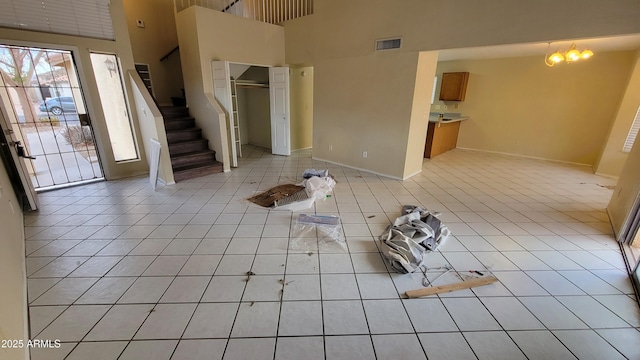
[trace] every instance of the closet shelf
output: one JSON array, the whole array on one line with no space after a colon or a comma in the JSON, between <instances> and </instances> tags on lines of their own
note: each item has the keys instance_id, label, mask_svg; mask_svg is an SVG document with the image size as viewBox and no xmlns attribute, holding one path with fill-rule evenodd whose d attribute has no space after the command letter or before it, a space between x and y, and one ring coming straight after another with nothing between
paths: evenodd
<instances>
[{"instance_id":1,"label":"closet shelf","mask_svg":"<svg viewBox=\"0 0 640 360\"><path fill-rule=\"evenodd\" d=\"M247 80L236 80L236 86L239 87L246 88L250 87L255 88L255 87L262 88L268 88L270 84L266 83L263 83L255 81Z\"/></svg>"}]
</instances>

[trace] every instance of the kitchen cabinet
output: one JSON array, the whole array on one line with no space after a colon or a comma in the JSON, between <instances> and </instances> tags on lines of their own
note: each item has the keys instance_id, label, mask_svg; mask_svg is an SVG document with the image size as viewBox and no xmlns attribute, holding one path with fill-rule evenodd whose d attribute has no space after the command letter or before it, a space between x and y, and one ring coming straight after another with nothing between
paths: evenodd
<instances>
[{"instance_id":1,"label":"kitchen cabinet","mask_svg":"<svg viewBox=\"0 0 640 360\"><path fill-rule=\"evenodd\" d=\"M449 122L433 122L429 121L424 156L426 158L432 158L438 155L453 149L456 148L458 135L461 121Z\"/></svg>"},{"instance_id":2,"label":"kitchen cabinet","mask_svg":"<svg viewBox=\"0 0 640 360\"><path fill-rule=\"evenodd\" d=\"M465 98L467 85L469 74L468 72L452 72L448 73L442 73L442 81L440 91L439 100L444 101L464 101Z\"/></svg>"}]
</instances>

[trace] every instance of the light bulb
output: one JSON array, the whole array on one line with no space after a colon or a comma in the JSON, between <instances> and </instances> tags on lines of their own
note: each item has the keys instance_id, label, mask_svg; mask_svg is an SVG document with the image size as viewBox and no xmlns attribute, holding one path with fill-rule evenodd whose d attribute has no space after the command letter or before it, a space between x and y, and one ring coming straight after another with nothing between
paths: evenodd
<instances>
[{"instance_id":1,"label":"light bulb","mask_svg":"<svg viewBox=\"0 0 640 360\"><path fill-rule=\"evenodd\" d=\"M555 53L551 54L548 58L548 60L554 63L558 63L564 61L564 57L560 52L556 51Z\"/></svg>"},{"instance_id":2,"label":"light bulb","mask_svg":"<svg viewBox=\"0 0 640 360\"><path fill-rule=\"evenodd\" d=\"M572 49L565 54L567 61L575 61L579 59L580 59L581 54L580 53L577 49Z\"/></svg>"},{"instance_id":3,"label":"light bulb","mask_svg":"<svg viewBox=\"0 0 640 360\"><path fill-rule=\"evenodd\" d=\"M583 59L587 59L594 55L594 54L591 50L585 49L580 55L581 58Z\"/></svg>"}]
</instances>

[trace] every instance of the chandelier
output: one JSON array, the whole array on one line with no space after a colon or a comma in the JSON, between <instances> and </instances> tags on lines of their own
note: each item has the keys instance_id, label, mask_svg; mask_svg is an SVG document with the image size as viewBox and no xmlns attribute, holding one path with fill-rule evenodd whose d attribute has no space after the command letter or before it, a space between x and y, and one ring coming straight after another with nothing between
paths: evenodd
<instances>
[{"instance_id":1,"label":"chandelier","mask_svg":"<svg viewBox=\"0 0 640 360\"><path fill-rule=\"evenodd\" d=\"M550 55L549 56L548 50L551 43L548 43L547 55L546 53L545 57L545 64L550 67L562 62L570 63L576 61L584 59L588 59L594 55L593 51L588 49L580 50L576 47L575 43L572 43L570 47L567 51L563 52L558 50Z\"/></svg>"}]
</instances>

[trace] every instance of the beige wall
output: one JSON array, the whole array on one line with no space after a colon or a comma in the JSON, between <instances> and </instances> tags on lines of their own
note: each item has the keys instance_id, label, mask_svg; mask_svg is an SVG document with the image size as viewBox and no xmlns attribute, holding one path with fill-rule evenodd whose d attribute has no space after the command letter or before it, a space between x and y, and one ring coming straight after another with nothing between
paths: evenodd
<instances>
[{"instance_id":1,"label":"beige wall","mask_svg":"<svg viewBox=\"0 0 640 360\"><path fill-rule=\"evenodd\" d=\"M421 52L419 55L414 87L410 126L407 142L404 172L402 178L406 179L422 171L422 166L424 158L424 151L426 140L426 136L428 125L428 119L435 72L438 56L438 52Z\"/></svg>"},{"instance_id":2,"label":"beige wall","mask_svg":"<svg viewBox=\"0 0 640 360\"><path fill-rule=\"evenodd\" d=\"M291 67L290 78L290 86L291 136L291 150L311 148L313 144L313 89L314 67L300 67Z\"/></svg>"},{"instance_id":3,"label":"beige wall","mask_svg":"<svg viewBox=\"0 0 640 360\"><path fill-rule=\"evenodd\" d=\"M409 133L412 126L412 102L417 70L417 54L422 51L529 42L640 33L640 4L633 0L617 1L616 6L597 0L573 0L562 2L547 0L531 2L492 0L477 2L461 0L408 1L399 6L395 0L354 0L349 1L327 0L315 3L314 15L285 22L287 63L311 65L315 66L314 91L314 155L324 159L397 177L403 177L413 171L411 165L418 159L407 159ZM403 36L402 48L386 58L388 62L381 66L383 54L374 55L375 39ZM594 162L603 144L601 137L596 145L586 144L589 154L571 154L567 157L579 162ZM362 159L361 149L373 142L385 154L369 160ZM328 151L329 141L339 143L341 148L332 152ZM352 141L345 136L357 130L360 136ZM610 117L604 126L596 124L605 134L611 121ZM491 99L496 107L509 106L496 99ZM580 129L576 135L592 131ZM566 26L573 23L590 26ZM417 140L413 140L412 147L417 148ZM365 122L368 129L360 130ZM410 62L401 60L411 58L415 60Z\"/></svg>"},{"instance_id":4,"label":"beige wall","mask_svg":"<svg viewBox=\"0 0 640 360\"><path fill-rule=\"evenodd\" d=\"M193 6L176 14L176 19L185 89L191 115L195 117L198 126L202 128L203 134L209 141L210 148L216 151L217 160L229 165L228 152L225 148L226 134L221 133L221 127L204 93L208 92L213 93L211 66L211 60L223 60L240 63L271 66L280 66L284 64L284 29L279 26L253 21L197 6Z\"/></svg>"},{"instance_id":5,"label":"beige wall","mask_svg":"<svg viewBox=\"0 0 640 360\"><path fill-rule=\"evenodd\" d=\"M247 89L242 88L238 87L236 91L237 93L237 100L239 121L240 131L240 136L241 144L244 145L249 143L248 129L247 108L247 99L246 95Z\"/></svg>"},{"instance_id":6,"label":"beige wall","mask_svg":"<svg viewBox=\"0 0 640 360\"><path fill-rule=\"evenodd\" d=\"M403 177L414 91L418 54L389 51L384 53L354 58L342 58L327 60L318 60L314 65L313 157L398 178ZM367 158L363 158L363 150L368 152Z\"/></svg>"},{"instance_id":7,"label":"beige wall","mask_svg":"<svg viewBox=\"0 0 640 360\"><path fill-rule=\"evenodd\" d=\"M182 79L182 73L179 53L174 53L167 59L161 62L160 58L164 56L178 45L178 41L175 23L173 0L124 0L124 8L135 62L149 64L155 98L159 104L171 104L171 97L181 97ZM143 20L145 27L140 29L136 24L136 20Z\"/></svg>"},{"instance_id":8,"label":"beige wall","mask_svg":"<svg viewBox=\"0 0 640 360\"><path fill-rule=\"evenodd\" d=\"M287 34L287 59L288 63L313 64L317 58L354 57L373 53L374 39L403 36L403 51L423 51L506 44L640 33L640 4L635 0L617 0L615 5L599 0L569 0L565 1L543 0L532 2L493 0L470 2L466 0L434 0L430 1L412 0L405 1L399 7L397 0L323 0L314 3L314 15L286 22Z\"/></svg>"},{"instance_id":9,"label":"beige wall","mask_svg":"<svg viewBox=\"0 0 640 360\"><path fill-rule=\"evenodd\" d=\"M248 143L254 145L270 149L272 145L271 138L270 103L270 96L268 88L254 88L245 90L247 126L245 130L248 136Z\"/></svg>"},{"instance_id":10,"label":"beige wall","mask_svg":"<svg viewBox=\"0 0 640 360\"><path fill-rule=\"evenodd\" d=\"M640 105L640 52L636 52L636 57L632 72L619 108L616 114L615 119L610 129L609 135L601 156L596 165L596 173L606 175L619 176L628 157L628 153L622 152L622 148L630 129L636 114Z\"/></svg>"},{"instance_id":11,"label":"beige wall","mask_svg":"<svg viewBox=\"0 0 640 360\"><path fill-rule=\"evenodd\" d=\"M551 68L545 67L542 56L464 61L440 62L437 67L438 83L436 90L436 104L443 105L437 98L443 72L466 71L470 73L465 102L447 102L448 108L433 111L458 112L470 116L470 120L464 121L461 125L457 147L508 153L583 164L594 165L598 158L624 92L634 58L634 52L621 52L599 53L588 61L568 65L561 64Z\"/></svg>"},{"instance_id":12,"label":"beige wall","mask_svg":"<svg viewBox=\"0 0 640 360\"><path fill-rule=\"evenodd\" d=\"M25 256L23 218L19 203L13 191L10 180L4 166L0 165L0 228L2 232L0 239L0 283L2 287L0 294L0 339L14 339L27 341L28 337ZM29 351L25 348L21 349L12 349L0 348L0 358L8 360L26 359Z\"/></svg>"},{"instance_id":13,"label":"beige wall","mask_svg":"<svg viewBox=\"0 0 640 360\"><path fill-rule=\"evenodd\" d=\"M12 29L0 28L0 43L14 45L31 46L62 49L73 51L83 89L87 107L93 126L104 172L107 179L115 179L149 172L145 157L144 148L139 143L140 160L121 163L115 162L106 126L95 79L93 75L90 58L90 51L110 53L117 54L122 66L123 74L134 67L134 62L121 0L112 0L110 4L116 41L111 41L72 36L43 33ZM140 140L140 134L136 114L132 111L132 118L137 139ZM131 95L131 87L128 77L124 77L126 92Z\"/></svg>"},{"instance_id":14,"label":"beige wall","mask_svg":"<svg viewBox=\"0 0 640 360\"><path fill-rule=\"evenodd\" d=\"M625 221L635 201L640 195L640 142L636 141L630 153L622 171L615 189L607 209L615 234L619 236Z\"/></svg>"},{"instance_id":15,"label":"beige wall","mask_svg":"<svg viewBox=\"0 0 640 360\"><path fill-rule=\"evenodd\" d=\"M256 65L273 66L281 66L285 65L284 50L284 31L283 27L251 20L205 8L195 6L189 9L195 11L195 23L199 38L199 47L202 71L203 84L205 89L212 89L211 60L217 60ZM177 14L181 15L184 11Z\"/></svg>"}]
</instances>

